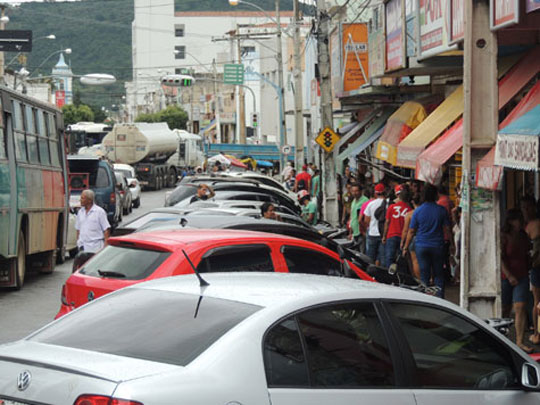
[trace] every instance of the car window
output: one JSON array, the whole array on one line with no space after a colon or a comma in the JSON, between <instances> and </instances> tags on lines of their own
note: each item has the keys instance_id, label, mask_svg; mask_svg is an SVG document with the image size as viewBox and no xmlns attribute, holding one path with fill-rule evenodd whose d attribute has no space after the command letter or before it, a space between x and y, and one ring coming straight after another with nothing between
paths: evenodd
<instances>
[{"instance_id":1,"label":"car window","mask_svg":"<svg viewBox=\"0 0 540 405\"><path fill-rule=\"evenodd\" d=\"M260 309L260 307L239 302L174 292L148 289L128 288L99 299L72 313L32 336L29 340L50 344L177 365L186 366L232 328Z\"/></svg>"},{"instance_id":2,"label":"car window","mask_svg":"<svg viewBox=\"0 0 540 405\"><path fill-rule=\"evenodd\" d=\"M412 304L392 303L390 306L394 315L397 319L412 353L416 376L416 385L423 388L501 389L519 386L518 377L508 349L488 333L469 321L448 311L426 306Z\"/></svg>"},{"instance_id":3,"label":"car window","mask_svg":"<svg viewBox=\"0 0 540 405\"><path fill-rule=\"evenodd\" d=\"M95 178L95 187L98 188L104 188L109 186L110 184L109 177L106 169L105 168L100 166L99 168L98 166L97 174Z\"/></svg>"},{"instance_id":4,"label":"car window","mask_svg":"<svg viewBox=\"0 0 540 405\"><path fill-rule=\"evenodd\" d=\"M335 388L348 387L389 387L394 385L394 369L387 342L381 325L372 303L362 302L355 302L315 308L297 315L300 331L305 341L312 386L317 387Z\"/></svg>"},{"instance_id":5,"label":"car window","mask_svg":"<svg viewBox=\"0 0 540 405\"><path fill-rule=\"evenodd\" d=\"M88 276L116 278L130 280L138 280L146 278L150 275L169 257L171 253L144 249L138 249L109 245L97 254L89 261L83 267L80 272Z\"/></svg>"},{"instance_id":6,"label":"car window","mask_svg":"<svg viewBox=\"0 0 540 405\"><path fill-rule=\"evenodd\" d=\"M283 246L281 250L285 259L288 269L290 273L301 273L327 275L342 275L341 263L326 254L306 248L291 246Z\"/></svg>"},{"instance_id":7,"label":"car window","mask_svg":"<svg viewBox=\"0 0 540 405\"><path fill-rule=\"evenodd\" d=\"M297 324L295 317L286 320L273 327L268 332L265 337L264 344L264 358L267 383L269 387L303 387L310 385L307 365Z\"/></svg>"},{"instance_id":8,"label":"car window","mask_svg":"<svg viewBox=\"0 0 540 405\"><path fill-rule=\"evenodd\" d=\"M252 271L259 272L273 272L274 269L271 257L270 249L267 245L262 244L258 245L240 245L229 247L223 247L212 249L206 253L196 269L200 272L248 272Z\"/></svg>"}]
</instances>

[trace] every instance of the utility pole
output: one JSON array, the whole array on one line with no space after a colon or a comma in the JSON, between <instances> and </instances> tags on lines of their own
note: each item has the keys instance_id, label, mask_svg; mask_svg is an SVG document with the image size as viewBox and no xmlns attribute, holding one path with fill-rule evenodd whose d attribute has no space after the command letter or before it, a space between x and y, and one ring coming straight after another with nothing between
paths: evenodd
<instances>
[{"instance_id":1,"label":"utility pole","mask_svg":"<svg viewBox=\"0 0 540 405\"><path fill-rule=\"evenodd\" d=\"M317 0L317 32L318 64L319 69L321 94L321 122L322 126L321 130L327 127L333 129L333 118L332 95L330 69L329 40L330 25L331 19L326 10L325 4L325 0ZM333 153L328 153L324 152L323 157L324 162L323 167L323 196L325 220L333 224L337 224L338 220L338 209L335 165Z\"/></svg>"},{"instance_id":2,"label":"utility pole","mask_svg":"<svg viewBox=\"0 0 540 405\"><path fill-rule=\"evenodd\" d=\"M216 139L217 143L222 143L221 128L219 108L219 101L217 85L217 73L216 62L214 58L213 60L213 64L214 84L214 101L216 128Z\"/></svg>"},{"instance_id":3,"label":"utility pole","mask_svg":"<svg viewBox=\"0 0 540 405\"><path fill-rule=\"evenodd\" d=\"M238 121L239 129L239 144L246 144L246 136L245 113L245 106L244 91L242 86L237 86L238 90L239 112L239 117ZM238 64L242 64L242 51L240 35L240 28L238 23L236 28L237 50L237 54Z\"/></svg>"},{"instance_id":4,"label":"utility pole","mask_svg":"<svg viewBox=\"0 0 540 405\"><path fill-rule=\"evenodd\" d=\"M286 139L287 131L286 133L285 110L284 84L283 71L282 39L282 30L280 18L280 7L279 0L276 0L275 4L276 8L276 20L277 26L276 28L277 34L276 38L277 54L278 84L280 88L280 95L281 111L284 113L280 115L280 174L283 170L285 165L284 160L284 156L281 150L281 147L286 144Z\"/></svg>"},{"instance_id":5,"label":"utility pole","mask_svg":"<svg viewBox=\"0 0 540 405\"><path fill-rule=\"evenodd\" d=\"M294 48L294 71L293 71L295 86L294 98L295 102L295 156L297 171L301 168L304 162L304 136L303 113L303 96L302 73L302 68L300 51L301 45L300 31L299 22L300 18L299 5L299 0L294 0L293 6L294 8L294 32L293 36Z\"/></svg>"}]
</instances>

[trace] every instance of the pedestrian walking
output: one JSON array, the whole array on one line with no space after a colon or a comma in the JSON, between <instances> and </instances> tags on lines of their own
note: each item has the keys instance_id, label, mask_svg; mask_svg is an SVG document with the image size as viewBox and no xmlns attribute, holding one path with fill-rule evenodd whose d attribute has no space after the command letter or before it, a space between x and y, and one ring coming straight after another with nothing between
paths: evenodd
<instances>
[{"instance_id":1,"label":"pedestrian walking","mask_svg":"<svg viewBox=\"0 0 540 405\"><path fill-rule=\"evenodd\" d=\"M503 317L509 317L513 308L515 318L516 344L527 353L531 353L533 349L524 343L524 338L527 322L527 305L529 289L529 279L528 275L529 265L529 241L527 235L523 229L524 221L520 210L516 209L511 209L507 212L501 235L501 256L502 281L501 285Z\"/></svg>"},{"instance_id":2,"label":"pedestrian walking","mask_svg":"<svg viewBox=\"0 0 540 405\"><path fill-rule=\"evenodd\" d=\"M415 243L416 254L419 262L422 282L428 285L433 277L435 285L438 289L437 296L444 298L445 288L444 261L444 249L445 235L450 235L450 220L446 209L436 203L438 196L437 188L430 184L426 184L423 189L423 203L417 208L412 216L406 241L404 247L404 251L407 251L413 237L416 236ZM451 242L451 250L453 253L453 239L448 236L448 238Z\"/></svg>"},{"instance_id":3,"label":"pedestrian walking","mask_svg":"<svg viewBox=\"0 0 540 405\"><path fill-rule=\"evenodd\" d=\"M401 240L400 248L403 254L409 257L409 265L410 271L416 278L421 279L420 268L416 254L415 245L415 237L412 238L407 251L404 250L404 246L407 239L408 232L414 211L420 206L421 202L421 197L419 194L415 194L411 200L411 205L412 209L407 213L404 219L404 225L402 233Z\"/></svg>"},{"instance_id":4,"label":"pedestrian walking","mask_svg":"<svg viewBox=\"0 0 540 405\"><path fill-rule=\"evenodd\" d=\"M362 247L365 245L365 239L361 231L360 220L360 211L362 206L367 199L366 197L362 195L362 189L359 184L355 183L350 186L352 200L350 206L350 226L349 239L353 239L354 246L352 246L362 253L366 250Z\"/></svg>"},{"instance_id":5,"label":"pedestrian walking","mask_svg":"<svg viewBox=\"0 0 540 405\"><path fill-rule=\"evenodd\" d=\"M320 170L318 169L314 169L314 174L311 180L311 196L318 199L320 194L321 188Z\"/></svg>"},{"instance_id":6,"label":"pedestrian walking","mask_svg":"<svg viewBox=\"0 0 540 405\"><path fill-rule=\"evenodd\" d=\"M84 190L81 194L80 201L81 207L78 211L75 224L77 240L77 246L80 251L95 253L104 247L110 235L110 225L107 219L107 214L104 209L94 203L95 195L92 190Z\"/></svg>"},{"instance_id":7,"label":"pedestrian walking","mask_svg":"<svg viewBox=\"0 0 540 405\"><path fill-rule=\"evenodd\" d=\"M386 218L383 235L382 236L382 242L385 246L385 266L388 267L393 263L397 257L400 250L402 233L404 228L405 218L407 214L411 209L409 202L409 193L406 187L398 184L394 188L394 192L397 197L397 201L389 206L386 214Z\"/></svg>"},{"instance_id":8,"label":"pedestrian walking","mask_svg":"<svg viewBox=\"0 0 540 405\"><path fill-rule=\"evenodd\" d=\"M375 199L368 204L364 212L364 222L367 228L367 240L366 244L367 251L367 255L378 265L384 264L384 246L382 243L382 234L384 230L384 224L386 216L387 203L384 192L385 192L385 188L384 184L380 183L374 187Z\"/></svg>"},{"instance_id":9,"label":"pedestrian walking","mask_svg":"<svg viewBox=\"0 0 540 405\"><path fill-rule=\"evenodd\" d=\"M311 176L308 172L307 170L308 166L304 164L300 173L296 175L296 179L294 187L294 191L297 192L302 191L300 190L305 190L309 192L311 185Z\"/></svg>"},{"instance_id":10,"label":"pedestrian walking","mask_svg":"<svg viewBox=\"0 0 540 405\"><path fill-rule=\"evenodd\" d=\"M316 225L318 221L318 215L317 206L316 202L312 200L310 195L307 190L302 190L298 192L298 200L302 208L302 218L311 225Z\"/></svg>"}]
</instances>

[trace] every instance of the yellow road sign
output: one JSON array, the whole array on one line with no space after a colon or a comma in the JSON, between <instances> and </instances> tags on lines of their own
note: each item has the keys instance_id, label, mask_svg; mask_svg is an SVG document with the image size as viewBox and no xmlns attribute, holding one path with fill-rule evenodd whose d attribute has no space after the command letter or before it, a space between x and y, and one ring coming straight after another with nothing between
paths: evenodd
<instances>
[{"instance_id":1,"label":"yellow road sign","mask_svg":"<svg viewBox=\"0 0 540 405\"><path fill-rule=\"evenodd\" d=\"M336 144L340 138L331 128L327 127L321 131L315 140L326 152L331 152Z\"/></svg>"}]
</instances>

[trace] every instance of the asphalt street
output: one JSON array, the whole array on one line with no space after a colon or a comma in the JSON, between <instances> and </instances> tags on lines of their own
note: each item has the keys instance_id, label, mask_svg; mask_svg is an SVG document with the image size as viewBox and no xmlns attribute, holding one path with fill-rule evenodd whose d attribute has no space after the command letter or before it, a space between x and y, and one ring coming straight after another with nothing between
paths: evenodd
<instances>
[{"instance_id":1,"label":"asphalt street","mask_svg":"<svg viewBox=\"0 0 540 405\"><path fill-rule=\"evenodd\" d=\"M53 320L60 307L60 298L62 285L71 274L72 260L68 259L63 265L57 265L53 273L47 274L27 273L24 287L19 291L12 291L0 290L0 343L8 342L22 338ZM166 189L154 192L143 192L141 199L141 206L123 219L123 224L130 221L154 208L163 206Z\"/></svg>"}]
</instances>

